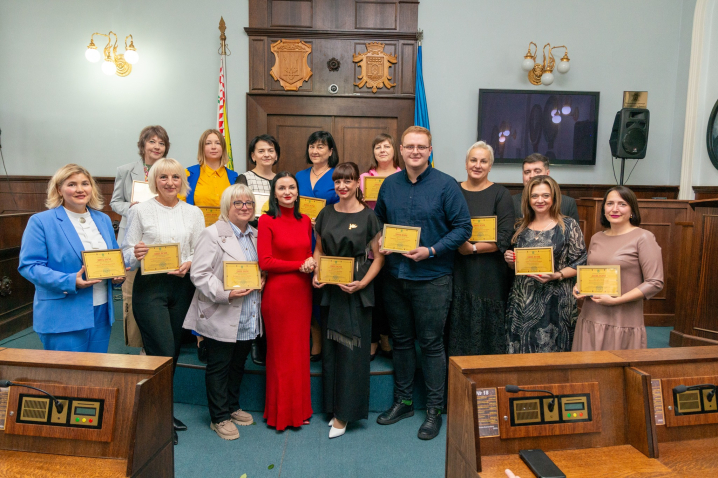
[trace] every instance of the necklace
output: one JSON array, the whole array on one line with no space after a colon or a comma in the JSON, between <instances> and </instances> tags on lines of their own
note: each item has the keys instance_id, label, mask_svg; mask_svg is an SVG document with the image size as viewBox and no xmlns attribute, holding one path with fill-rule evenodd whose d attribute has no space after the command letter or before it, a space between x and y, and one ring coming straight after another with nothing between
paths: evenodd
<instances>
[{"instance_id":1,"label":"necklace","mask_svg":"<svg viewBox=\"0 0 718 478\"><path fill-rule=\"evenodd\" d=\"M319 178L325 174L330 168L327 165L327 167L321 174L317 174L314 170L314 167L312 165L311 171L314 175L315 177Z\"/></svg>"},{"instance_id":2,"label":"necklace","mask_svg":"<svg viewBox=\"0 0 718 478\"><path fill-rule=\"evenodd\" d=\"M555 221L551 220L544 228L539 231L537 231L533 229L531 229L534 233L534 239L537 239L541 233L545 232L546 230L554 224L555 224Z\"/></svg>"}]
</instances>

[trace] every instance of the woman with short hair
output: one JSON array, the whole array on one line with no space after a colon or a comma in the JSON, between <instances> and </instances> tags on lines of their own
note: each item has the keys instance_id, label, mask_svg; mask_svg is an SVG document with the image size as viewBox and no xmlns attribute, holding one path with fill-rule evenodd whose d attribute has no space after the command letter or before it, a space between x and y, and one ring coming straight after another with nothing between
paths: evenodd
<instances>
[{"instance_id":1,"label":"woman with short hair","mask_svg":"<svg viewBox=\"0 0 718 478\"><path fill-rule=\"evenodd\" d=\"M252 170L239 174L236 180L236 184L243 184L249 186L254 193L265 194L270 194L270 184L275 175L273 168L278 162L280 157L280 146L277 140L273 136L266 134L254 137L250 142L248 148L248 157L255 166Z\"/></svg>"},{"instance_id":2,"label":"woman with short hair","mask_svg":"<svg viewBox=\"0 0 718 478\"><path fill-rule=\"evenodd\" d=\"M576 282L577 266L586 263L586 250L582 232L576 220L560 213L561 195L559 186L551 176L535 176L525 187L522 198L522 217L511 240L512 245L517 248L553 247L554 273L546 274L516 275L510 292L506 314L507 338L507 353L563 352L571 350L578 311L572 289ZM510 268L515 268L515 252L508 249L503 255Z\"/></svg>"},{"instance_id":3,"label":"woman with short hair","mask_svg":"<svg viewBox=\"0 0 718 478\"><path fill-rule=\"evenodd\" d=\"M205 376L208 404L211 420L210 427L221 439L230 440L240 438L236 425L244 426L253 424L253 416L240 408L239 400L240 386L252 341L261 334L261 291L256 289L225 290L224 277L224 265L226 261L258 262L256 244L258 232L248 224L254 217L254 196L248 185L236 184L223 191L220 203L220 220L202 231L196 244L190 276L196 289L183 324L184 329L194 330L204 337L208 359Z\"/></svg>"},{"instance_id":4,"label":"woman with short hair","mask_svg":"<svg viewBox=\"0 0 718 478\"><path fill-rule=\"evenodd\" d=\"M626 186L616 186L607 191L602 202L600 222L607 229L592 235L586 263L591 266L619 265L621 290L618 297L600 294L591 296L581 295L575 287L574 296L578 299L586 297L576 327L576 332L572 351L618 350L647 348L647 339L643 311L643 301L654 296L663 289L664 279L661 250L653 233L639 227L642 221L636 195Z\"/></svg>"},{"instance_id":5,"label":"woman with short hair","mask_svg":"<svg viewBox=\"0 0 718 478\"><path fill-rule=\"evenodd\" d=\"M125 279L121 277L110 280L87 280L84 276L85 269L82 258L82 251L118 249L110 218L100 211L103 206L102 195L91 174L83 167L76 164L68 164L59 169L48 183L46 205L49 209L31 216L22 237L18 272L35 286L35 295L33 307L33 329L37 332L45 350L54 350L107 353L111 329L114 319L111 283L120 283Z\"/></svg>"},{"instance_id":6,"label":"woman with short hair","mask_svg":"<svg viewBox=\"0 0 718 478\"><path fill-rule=\"evenodd\" d=\"M182 326L195 290L188 273L190 269L199 235L204 229L204 218L202 212L196 207L179 200L178 196L187 194L189 188L183 167L174 159L164 158L157 161L150 171L148 179L151 192L158 195L152 199L133 206L129 213L127 232L122 245L125 261L133 269L139 269L141 261L147 253L151 244L179 243L180 265L178 270L160 274L144 275L138 270L133 289L133 307L137 324L140 330L147 355L172 357L174 374L181 346ZM175 419L177 429L185 428L183 424Z\"/></svg>"}]
</instances>

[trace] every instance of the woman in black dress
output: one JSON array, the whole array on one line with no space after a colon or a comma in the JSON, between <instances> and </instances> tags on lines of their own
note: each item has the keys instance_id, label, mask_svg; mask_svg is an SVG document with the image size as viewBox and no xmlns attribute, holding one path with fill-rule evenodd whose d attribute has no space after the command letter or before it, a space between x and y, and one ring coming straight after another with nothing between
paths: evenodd
<instances>
[{"instance_id":1,"label":"woman in black dress","mask_svg":"<svg viewBox=\"0 0 718 478\"><path fill-rule=\"evenodd\" d=\"M354 282L344 285L325 285L318 282L318 267L315 273L313 283L315 288L324 288L321 303L321 314L323 345L323 397L325 411L333 415L329 437L334 438L344 434L348 422L368 418L372 308L374 304L373 280L383 266L384 256L379 253L378 241L380 230L380 222L372 210L363 201L359 181L359 171L356 163L348 162L338 165L332 175L339 203L326 206L317 217L315 228L316 239L315 260L318 264L321 256L354 257ZM368 252L373 251L374 259L368 260Z\"/></svg>"},{"instance_id":2,"label":"woman in black dress","mask_svg":"<svg viewBox=\"0 0 718 478\"><path fill-rule=\"evenodd\" d=\"M467 202L471 216L497 216L497 242L465 242L455 254L453 278L454 282L452 302L448 320L448 356L501 354L506 353L505 309L511 283L511 272L502 255L509 247L515 219L510 192L503 186L491 182L488 178L494 159L493 148L482 140L470 146L466 158L467 180L459 184Z\"/></svg>"}]
</instances>

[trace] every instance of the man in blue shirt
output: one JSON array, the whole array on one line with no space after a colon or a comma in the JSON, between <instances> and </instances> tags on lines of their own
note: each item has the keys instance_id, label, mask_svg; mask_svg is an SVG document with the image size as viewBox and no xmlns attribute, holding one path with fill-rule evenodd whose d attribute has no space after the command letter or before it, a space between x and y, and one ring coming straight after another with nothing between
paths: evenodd
<instances>
[{"instance_id":1,"label":"man in blue shirt","mask_svg":"<svg viewBox=\"0 0 718 478\"><path fill-rule=\"evenodd\" d=\"M376 419L379 424L388 425L413 415L413 383L416 366L415 336L422 350L422 366L427 392L427 416L418 433L420 439L431 440L440 432L447 364L445 355L443 334L452 294L452 277L454 252L471 237L472 227L468 207L457 183L453 178L429 166L428 161L432 151L430 132L424 128L412 125L403 133L400 149L406 166L405 171L387 177L381 187L375 209L377 215L384 224L421 227L419 247L404 254L385 252L387 270L384 297L394 348L393 360L395 381L393 406Z\"/></svg>"}]
</instances>

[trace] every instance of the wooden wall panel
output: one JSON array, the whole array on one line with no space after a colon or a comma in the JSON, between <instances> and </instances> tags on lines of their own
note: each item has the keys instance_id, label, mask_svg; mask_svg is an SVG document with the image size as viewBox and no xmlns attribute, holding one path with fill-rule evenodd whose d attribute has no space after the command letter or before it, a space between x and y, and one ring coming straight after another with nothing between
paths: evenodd
<instances>
[{"instance_id":1,"label":"wooden wall panel","mask_svg":"<svg viewBox=\"0 0 718 478\"><path fill-rule=\"evenodd\" d=\"M249 67L250 71L250 91L265 91L267 87L267 73L271 68L267 68L267 54L269 51L266 38L256 38L252 37L250 40L250 54L249 59L250 63Z\"/></svg>"},{"instance_id":2,"label":"wooden wall panel","mask_svg":"<svg viewBox=\"0 0 718 478\"><path fill-rule=\"evenodd\" d=\"M718 321L717 317L718 305L718 294L716 294L716 287L718 283L718 241L718 215L704 215L703 220L703 253L699 284L697 309L698 313L693 327L702 328L704 332L710 331L709 338L718 340Z\"/></svg>"},{"instance_id":3,"label":"wooden wall panel","mask_svg":"<svg viewBox=\"0 0 718 478\"><path fill-rule=\"evenodd\" d=\"M718 198L718 186L693 186L693 190L695 195L695 200L699 200L708 199Z\"/></svg>"},{"instance_id":4,"label":"wooden wall panel","mask_svg":"<svg viewBox=\"0 0 718 478\"><path fill-rule=\"evenodd\" d=\"M371 143L378 134L385 133L389 134L396 138L398 133L397 128L398 122L397 118L365 117L361 118L343 117L336 117L334 121L333 134L339 150L342 154L340 158L341 162L355 162L362 173L368 170L371 164Z\"/></svg>"},{"instance_id":5,"label":"wooden wall panel","mask_svg":"<svg viewBox=\"0 0 718 478\"><path fill-rule=\"evenodd\" d=\"M267 115L267 133L275 137L279 142L283 152L276 167L277 172L287 170L295 173L300 170L310 167L306 162L305 154L306 140L311 133L321 130L332 131L332 118L328 116L284 115Z\"/></svg>"},{"instance_id":6,"label":"wooden wall panel","mask_svg":"<svg viewBox=\"0 0 718 478\"><path fill-rule=\"evenodd\" d=\"M22 234L32 213L17 213L10 215L0 215L0 286L3 286L0 290L0 340L21 331L32 325L32 307L35 289L33 285L18 273L19 255Z\"/></svg>"},{"instance_id":7,"label":"wooden wall panel","mask_svg":"<svg viewBox=\"0 0 718 478\"><path fill-rule=\"evenodd\" d=\"M360 1L356 1L355 6L355 29L360 30L397 30L398 26L398 4L393 2Z\"/></svg>"},{"instance_id":8,"label":"wooden wall panel","mask_svg":"<svg viewBox=\"0 0 718 478\"><path fill-rule=\"evenodd\" d=\"M402 42L400 45L400 54L399 59L401 67L400 77L401 79L401 83L397 82L400 94L406 94L415 95L415 76L414 76L416 60L416 55L417 47L415 43Z\"/></svg>"},{"instance_id":9,"label":"wooden wall panel","mask_svg":"<svg viewBox=\"0 0 718 478\"><path fill-rule=\"evenodd\" d=\"M268 17L270 20L270 27L282 27L313 28L313 0L269 0L268 5L269 10Z\"/></svg>"}]
</instances>

